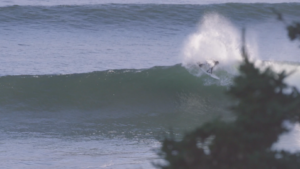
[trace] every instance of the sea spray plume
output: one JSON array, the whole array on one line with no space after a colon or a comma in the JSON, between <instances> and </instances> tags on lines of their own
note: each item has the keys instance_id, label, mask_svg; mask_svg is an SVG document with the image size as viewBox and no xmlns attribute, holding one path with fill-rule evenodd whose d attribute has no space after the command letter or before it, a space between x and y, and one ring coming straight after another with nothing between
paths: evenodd
<instances>
[{"instance_id":1,"label":"sea spray plume","mask_svg":"<svg viewBox=\"0 0 300 169\"><path fill-rule=\"evenodd\" d=\"M208 60L218 60L221 64L218 66L224 67L238 61L241 61L241 58L239 54L240 38L239 38L237 29L231 24L229 20L218 14L214 13L205 15L199 25L197 31L189 36L184 45L183 52L183 66L187 68L191 73L197 66L195 63L199 62L202 63Z\"/></svg>"},{"instance_id":2,"label":"sea spray plume","mask_svg":"<svg viewBox=\"0 0 300 169\"><path fill-rule=\"evenodd\" d=\"M284 71L278 74L274 72L269 68L263 71L255 67L254 63L249 60L245 46L243 44L241 53L243 61L239 68L240 74L234 79L234 83L229 89L227 93L238 101L230 108L236 116L235 122L228 123L218 120L207 123L191 132L184 135L183 139L177 142L173 137L164 139L159 155L168 162L157 166L162 169L254 169L264 169L268 168L277 169L298 169L300 165L300 152L293 154L286 151L282 151L274 150L272 146L277 142L280 135L291 130L284 125L287 121L293 123L300 122L300 95L297 89L288 85L284 81L288 75ZM284 92L287 90L291 91L288 93Z\"/></svg>"}]
</instances>

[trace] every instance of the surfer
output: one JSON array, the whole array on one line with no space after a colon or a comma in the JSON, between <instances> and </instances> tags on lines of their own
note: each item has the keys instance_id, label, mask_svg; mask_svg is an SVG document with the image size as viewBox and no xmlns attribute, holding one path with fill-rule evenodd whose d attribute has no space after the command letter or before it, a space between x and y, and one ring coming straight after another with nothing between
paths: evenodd
<instances>
[{"instance_id":1,"label":"surfer","mask_svg":"<svg viewBox=\"0 0 300 169\"><path fill-rule=\"evenodd\" d=\"M213 68L220 63L218 62L220 61L211 61L214 63L210 64L210 68L205 72L212 74ZM205 64L202 63L197 64L200 66L198 67L201 67ZM206 64L208 64L207 62Z\"/></svg>"}]
</instances>

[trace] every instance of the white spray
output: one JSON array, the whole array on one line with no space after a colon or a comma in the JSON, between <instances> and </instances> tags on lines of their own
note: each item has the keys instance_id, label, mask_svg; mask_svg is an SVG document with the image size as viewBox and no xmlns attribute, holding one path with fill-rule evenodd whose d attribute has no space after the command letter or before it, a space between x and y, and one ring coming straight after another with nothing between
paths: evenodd
<instances>
[{"instance_id":1,"label":"white spray","mask_svg":"<svg viewBox=\"0 0 300 169\"><path fill-rule=\"evenodd\" d=\"M236 72L237 63L242 60L240 49L241 49L241 31L236 28L231 22L224 17L218 14L214 13L203 16L201 21L196 32L190 35L186 41L184 45L183 52L183 60L182 64L192 73L196 75L201 75L197 66L197 63L203 63L210 60L214 60L219 61L220 64L215 68L220 69L227 71L228 73L232 73ZM255 56L253 50L248 50L252 48L247 44L248 51L250 51L251 56Z\"/></svg>"},{"instance_id":2,"label":"white spray","mask_svg":"<svg viewBox=\"0 0 300 169\"><path fill-rule=\"evenodd\" d=\"M184 45L182 53L183 58L182 65L191 73L197 76L201 76L202 74L198 67L197 63L202 63L209 60L216 60L221 63L213 70L217 74L222 71L235 76L238 72L237 69L240 61L242 61L241 52L241 31L234 26L229 20L218 14L214 13L212 14L208 14L203 17L195 33L191 34L187 39ZM293 62L294 64L280 62L283 58L283 60L288 57L285 55L276 56L277 50L268 48L264 45L263 51L258 51L257 44L261 46L263 45L256 41L255 31L251 30L246 34L246 47L251 61L255 61L255 65L263 70L270 65L274 71L278 73L284 70L288 72L296 71L295 73L287 78L287 83L297 87L300 89L300 85L299 81L300 77L300 64L296 62ZM260 59L261 57L265 59L266 56L273 56L274 61L264 62ZM228 77L220 77L222 81L226 80L230 83ZM258 56L258 53L261 53L265 56ZM291 45L290 41L285 43ZM265 49L270 53L266 54ZM226 85L229 84L225 82L222 84ZM259 28L254 30L260 30Z\"/></svg>"}]
</instances>

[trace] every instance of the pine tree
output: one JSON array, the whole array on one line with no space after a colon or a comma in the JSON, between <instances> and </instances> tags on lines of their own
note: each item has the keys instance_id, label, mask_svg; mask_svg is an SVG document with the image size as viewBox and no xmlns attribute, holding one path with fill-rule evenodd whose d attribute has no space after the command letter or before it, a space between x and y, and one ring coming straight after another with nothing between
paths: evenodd
<instances>
[{"instance_id":1,"label":"pine tree","mask_svg":"<svg viewBox=\"0 0 300 169\"><path fill-rule=\"evenodd\" d=\"M255 67L254 63L249 61L247 53L244 47L242 47L242 55L244 59L243 63L239 66L240 74L234 79L234 83L229 89L227 94L237 100L237 103L231 107L232 111L236 116L235 122L228 123L218 120L207 123L184 136L180 141L176 141L173 137L167 138L163 141L159 154L167 163L165 164L156 164L157 167L163 169L299 169L300 165L300 153L293 154L285 151L277 151L271 149L272 145L278 141L278 137L282 134L289 131L283 124L285 122L295 123L300 121L300 96L297 89L288 85L284 81L288 75L285 71L278 74L268 68L262 71Z\"/></svg>"}]
</instances>

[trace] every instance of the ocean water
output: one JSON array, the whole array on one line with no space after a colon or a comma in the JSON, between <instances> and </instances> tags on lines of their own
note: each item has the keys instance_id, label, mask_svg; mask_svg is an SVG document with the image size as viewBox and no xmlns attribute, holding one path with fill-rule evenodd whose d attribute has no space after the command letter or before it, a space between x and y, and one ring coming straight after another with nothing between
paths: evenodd
<instances>
[{"instance_id":1,"label":"ocean water","mask_svg":"<svg viewBox=\"0 0 300 169\"><path fill-rule=\"evenodd\" d=\"M240 61L241 29L246 28L247 49L251 57L261 69L271 66L275 71L295 71L286 82L300 89L300 75L299 42L292 42L288 39L285 24L277 20L271 9L281 11L287 23L300 20L300 1L262 1L246 0L242 1L210 0L170 0L161 2L156 0L133 0L121 1L91 0L87 1L71 0L62 1L54 0L8 0L0 2L0 158L1 168L8 169L51 169L62 168L66 169L131 168L153 169L152 162L160 161L154 150L160 147L159 139L172 130L177 136L217 117L230 122L235 118L228 110L233 101L224 93L238 72L237 68ZM282 136L274 148L288 150L293 152L300 150L300 128L298 124L293 127L293 132ZM196 64L206 60L218 60L221 64L213 71L221 80L216 80L202 73Z\"/></svg>"}]
</instances>

